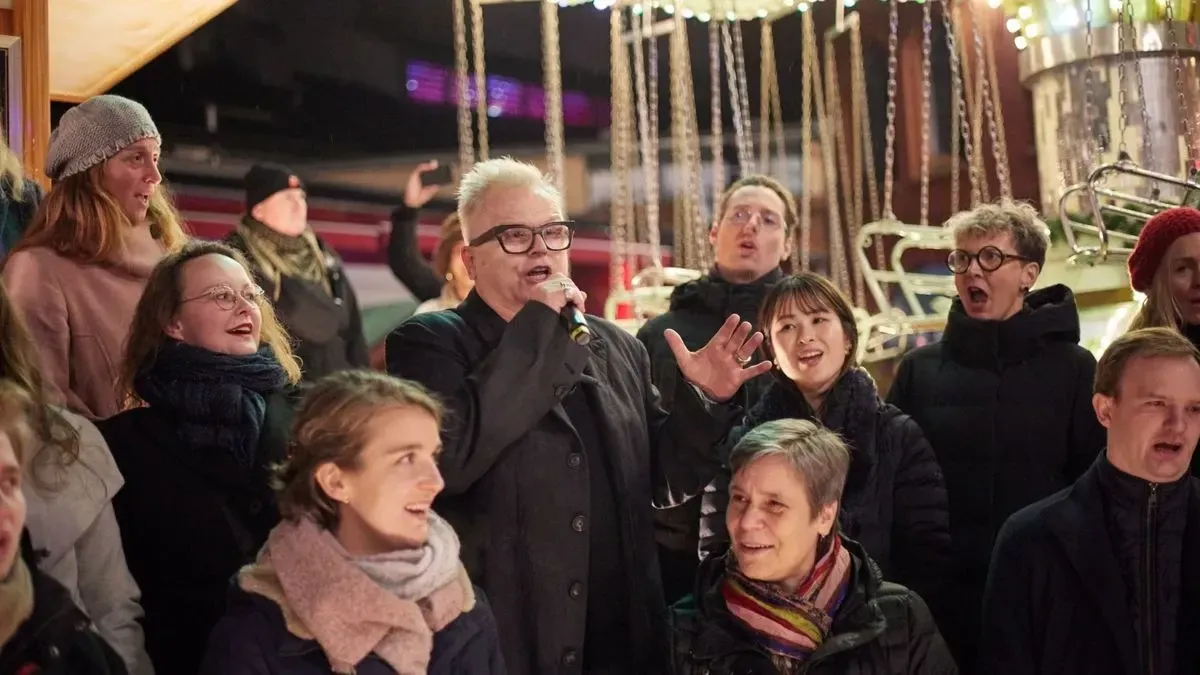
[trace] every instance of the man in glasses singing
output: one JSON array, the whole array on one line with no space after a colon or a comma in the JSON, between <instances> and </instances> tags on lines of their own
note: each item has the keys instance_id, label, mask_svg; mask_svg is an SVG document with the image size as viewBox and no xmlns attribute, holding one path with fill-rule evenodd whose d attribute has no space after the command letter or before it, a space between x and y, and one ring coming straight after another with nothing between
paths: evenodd
<instances>
[{"instance_id":1,"label":"man in glasses singing","mask_svg":"<svg viewBox=\"0 0 1200 675\"><path fill-rule=\"evenodd\" d=\"M681 372L670 416L660 406L646 350L632 335L598 317L582 315L587 297L570 279L569 252L574 233L559 192L535 167L506 158L477 163L460 183L458 208L464 235L463 262L476 287L458 308L418 315L395 330L386 343L389 373L422 383L446 401L441 466L446 486L435 509L450 520L462 541L462 557L473 580L483 588L496 616L508 671L514 673L659 674L667 654L666 615L652 529L652 505L672 506L701 491L721 462L714 450L739 411L730 401L744 382L770 369L770 364L749 364L763 336L731 316L707 344L691 352L674 330L666 336Z\"/></svg>"},{"instance_id":2,"label":"man in glasses singing","mask_svg":"<svg viewBox=\"0 0 1200 675\"><path fill-rule=\"evenodd\" d=\"M946 259L957 290L941 341L909 352L900 364L887 399L917 420L933 447L945 475L958 570L950 599L952 615L937 618L964 674L975 673L983 586L997 530L1012 513L1073 483L1090 466L1105 442L1090 401L1096 361L1080 344L1080 323L1073 294L1067 286L1055 285L1033 291L1049 248L1048 228L1029 204L1002 201L955 215L947 225L953 230L956 248Z\"/></svg>"}]
</instances>

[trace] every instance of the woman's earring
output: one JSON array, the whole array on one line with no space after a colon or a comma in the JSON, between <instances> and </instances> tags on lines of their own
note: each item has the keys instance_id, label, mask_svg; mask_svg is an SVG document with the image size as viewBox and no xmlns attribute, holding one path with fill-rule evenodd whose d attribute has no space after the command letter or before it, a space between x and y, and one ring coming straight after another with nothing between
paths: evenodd
<instances>
[{"instance_id":1,"label":"woman's earring","mask_svg":"<svg viewBox=\"0 0 1200 675\"><path fill-rule=\"evenodd\" d=\"M445 281L450 282L454 280L454 276L453 272L447 272L445 276Z\"/></svg>"}]
</instances>

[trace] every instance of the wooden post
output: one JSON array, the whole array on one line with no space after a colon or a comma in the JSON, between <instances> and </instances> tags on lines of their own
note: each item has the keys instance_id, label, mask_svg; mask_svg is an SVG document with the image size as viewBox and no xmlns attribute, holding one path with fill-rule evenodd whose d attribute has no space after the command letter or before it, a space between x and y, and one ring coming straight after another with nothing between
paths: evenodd
<instances>
[{"instance_id":1,"label":"wooden post","mask_svg":"<svg viewBox=\"0 0 1200 675\"><path fill-rule=\"evenodd\" d=\"M23 124L22 135L23 164L27 175L38 182L46 189L50 184L44 172L51 126L50 117L49 73L49 0L13 0L13 9L15 34L21 38L22 54L22 86Z\"/></svg>"}]
</instances>

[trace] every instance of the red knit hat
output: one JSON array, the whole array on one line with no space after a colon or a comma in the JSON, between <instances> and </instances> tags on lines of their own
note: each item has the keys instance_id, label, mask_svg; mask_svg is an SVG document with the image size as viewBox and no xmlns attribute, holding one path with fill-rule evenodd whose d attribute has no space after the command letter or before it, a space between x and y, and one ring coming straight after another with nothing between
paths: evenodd
<instances>
[{"instance_id":1,"label":"red knit hat","mask_svg":"<svg viewBox=\"0 0 1200 675\"><path fill-rule=\"evenodd\" d=\"M1147 293L1152 285L1154 276L1168 249L1175 240L1183 236L1194 233L1200 233L1200 210L1187 207L1180 207L1164 211L1149 219L1143 227L1134 248L1128 260L1128 268L1132 287L1135 291Z\"/></svg>"}]
</instances>

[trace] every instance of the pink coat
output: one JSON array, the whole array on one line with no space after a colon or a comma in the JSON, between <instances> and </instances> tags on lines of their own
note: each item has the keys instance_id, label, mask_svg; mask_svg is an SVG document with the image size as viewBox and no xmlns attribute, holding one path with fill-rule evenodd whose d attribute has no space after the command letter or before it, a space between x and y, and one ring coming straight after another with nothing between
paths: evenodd
<instances>
[{"instance_id":1,"label":"pink coat","mask_svg":"<svg viewBox=\"0 0 1200 675\"><path fill-rule=\"evenodd\" d=\"M83 264L63 257L51 249L40 247L21 250L10 255L4 265L3 279L13 304L23 315L39 353L44 380L52 402L90 419L103 419L116 414L121 408L116 383L121 368L125 343L135 310L152 269L165 256L164 246L150 237L148 227L136 227L118 261L104 264Z\"/></svg>"}]
</instances>

